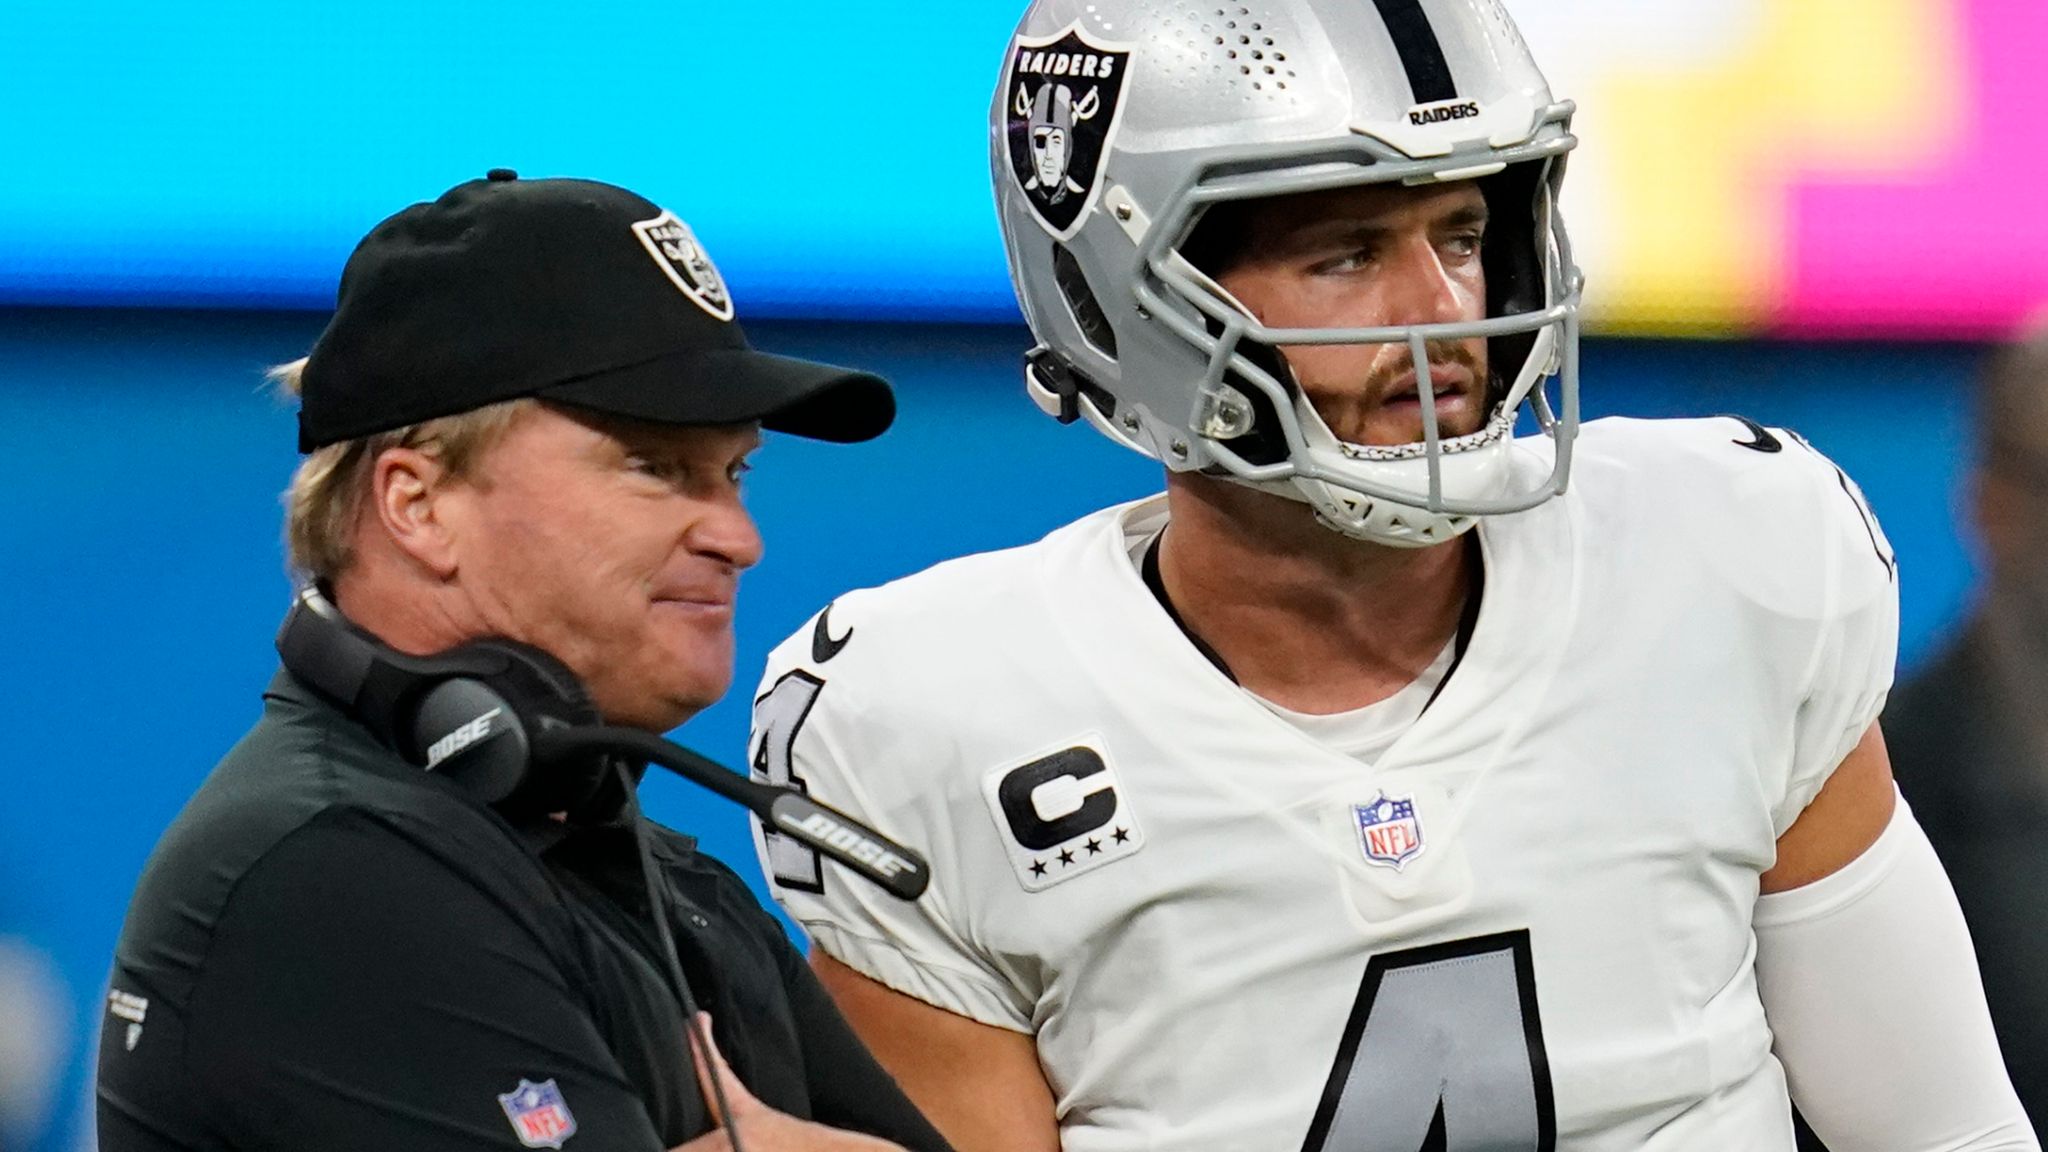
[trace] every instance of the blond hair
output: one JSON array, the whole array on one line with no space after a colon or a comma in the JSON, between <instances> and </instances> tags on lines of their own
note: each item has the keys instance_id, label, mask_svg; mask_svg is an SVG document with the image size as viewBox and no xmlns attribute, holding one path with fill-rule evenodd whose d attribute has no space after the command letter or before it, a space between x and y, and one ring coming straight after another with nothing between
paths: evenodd
<instances>
[{"instance_id":1,"label":"blond hair","mask_svg":"<svg viewBox=\"0 0 2048 1152\"><path fill-rule=\"evenodd\" d=\"M288 565L300 576L330 582L347 570L354 560L354 535L370 493L375 460L392 448L410 448L434 457L453 477L472 480L483 452L500 438L520 416L538 405L533 399L516 399L317 448L301 462L283 496ZM305 358L270 369L266 376L283 394L299 396Z\"/></svg>"}]
</instances>

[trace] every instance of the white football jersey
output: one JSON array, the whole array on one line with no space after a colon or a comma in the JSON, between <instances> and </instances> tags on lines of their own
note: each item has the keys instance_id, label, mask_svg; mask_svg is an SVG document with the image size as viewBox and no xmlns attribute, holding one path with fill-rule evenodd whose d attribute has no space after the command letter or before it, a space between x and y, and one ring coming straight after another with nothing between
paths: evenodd
<instances>
[{"instance_id":1,"label":"white football jersey","mask_svg":"<svg viewBox=\"0 0 2048 1152\"><path fill-rule=\"evenodd\" d=\"M1796 437L1720 418L1678 422L1603 420L1581 429L1570 492L1530 512L1483 521L1484 599L1468 648L1433 704L1370 767L1315 740L1244 692L1201 655L1143 584L1130 550L1164 524L1163 497L1105 510L1017 550L967 557L877 589L848 593L772 654L756 708L753 765L927 853L935 879L922 899L904 903L781 837L756 835L779 898L825 952L892 988L991 1025L1034 1034L1069 1152L1418 1152L1438 1127L1447 1149L1791 1149L1787 1091L1756 989L1751 914L1780 837L1878 715L1891 680L1897 624L1893 555L1854 484ZM1545 441L1519 444L1520 467L1547 468Z\"/></svg>"}]
</instances>

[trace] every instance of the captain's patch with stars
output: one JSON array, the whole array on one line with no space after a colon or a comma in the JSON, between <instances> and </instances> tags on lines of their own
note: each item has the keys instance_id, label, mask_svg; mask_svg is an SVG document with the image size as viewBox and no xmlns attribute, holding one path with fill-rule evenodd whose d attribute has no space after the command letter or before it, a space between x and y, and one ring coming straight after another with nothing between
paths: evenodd
<instances>
[{"instance_id":1,"label":"captain's patch with stars","mask_svg":"<svg viewBox=\"0 0 2048 1152\"><path fill-rule=\"evenodd\" d=\"M988 772L982 786L1019 882L1027 891L1038 892L1134 854L1145 844L1142 831L1099 739L1091 736L1064 748Z\"/></svg>"}]
</instances>

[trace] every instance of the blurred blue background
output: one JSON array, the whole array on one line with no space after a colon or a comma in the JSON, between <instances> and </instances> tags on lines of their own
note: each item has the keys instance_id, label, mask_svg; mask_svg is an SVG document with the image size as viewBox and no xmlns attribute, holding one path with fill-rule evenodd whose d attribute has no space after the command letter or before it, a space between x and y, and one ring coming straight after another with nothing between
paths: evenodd
<instances>
[{"instance_id":1,"label":"blurred blue background","mask_svg":"<svg viewBox=\"0 0 2048 1152\"><path fill-rule=\"evenodd\" d=\"M0 6L0 95L9 173L0 183L0 303L327 308L341 263L358 237L391 211L497 166L539 175L591 175L630 187L677 211L713 253L751 315L1012 319L1015 315L988 195L986 118L995 62L1022 5L1011 1L868 0L855 17L818 1L717 5L605 0L576 7L519 0L485 6L442 0L322 0L151 5L129 0L9 0Z\"/></svg>"},{"instance_id":2,"label":"blurred blue background","mask_svg":"<svg viewBox=\"0 0 2048 1152\"><path fill-rule=\"evenodd\" d=\"M55 1031L44 1030L61 1074L34 1139L18 1131L7 1148L76 1149L85 1132L88 1056L109 956L134 879L157 836L216 759L257 715L258 694L275 666L270 641L287 600L277 497L295 464L292 409L265 390L262 368L303 354L324 319L319 313L0 308L0 698L17 729L0 754L16 801L0 807L0 937L26 938L61 982ZM1060 428L1023 399L1017 365L1028 338L1020 326L755 323L755 342L775 350L880 369L900 385L902 419L880 442L850 448L771 438L748 485L770 547L743 585L739 676L731 698L681 729L682 739L732 764L742 761L748 699L766 651L840 591L902 575L948 555L1026 541L1083 512L1157 488L1156 468L1081 428ZM1799 429L1860 479L1902 556L1906 666L1914 666L1963 607L1973 571L1955 522L1953 490L1968 456L1967 380L1980 353L1969 345L1838 345L1591 340L1584 361L1589 412L1653 415L1737 412ZM649 783L648 808L657 818L700 835L710 850L752 874L752 850L737 809L659 777Z\"/></svg>"}]
</instances>

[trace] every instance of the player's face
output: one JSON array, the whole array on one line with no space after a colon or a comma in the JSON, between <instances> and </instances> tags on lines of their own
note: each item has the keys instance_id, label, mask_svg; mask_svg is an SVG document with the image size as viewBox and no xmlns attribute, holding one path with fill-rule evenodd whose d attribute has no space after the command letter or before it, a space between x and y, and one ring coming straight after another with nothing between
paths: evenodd
<instances>
[{"instance_id":1,"label":"player's face","mask_svg":"<svg viewBox=\"0 0 2048 1152\"><path fill-rule=\"evenodd\" d=\"M1259 204L1248 215L1243 257L1218 280L1267 326L1289 328L1370 327L1480 320L1486 315L1486 283L1480 255L1488 208L1476 184L1465 182L1438 187L1368 186L1278 198ZM1288 364L1320 415L1340 439L1357 444L1394 445L1418 442L1424 435L1415 367L1405 344L1293 346L1283 348ZM1430 343L1429 364L1440 436L1447 438L1480 431L1487 417L1487 350L1484 338Z\"/></svg>"},{"instance_id":2,"label":"player's face","mask_svg":"<svg viewBox=\"0 0 2048 1152\"><path fill-rule=\"evenodd\" d=\"M668 426L577 416L545 407L516 425L486 453L478 476L450 510L459 520L459 579L493 632L549 650L582 678L600 712L610 721L663 732L720 698L731 682L734 657L733 616L739 573L759 560L762 542L740 499L739 475L760 438L753 426Z\"/></svg>"}]
</instances>

